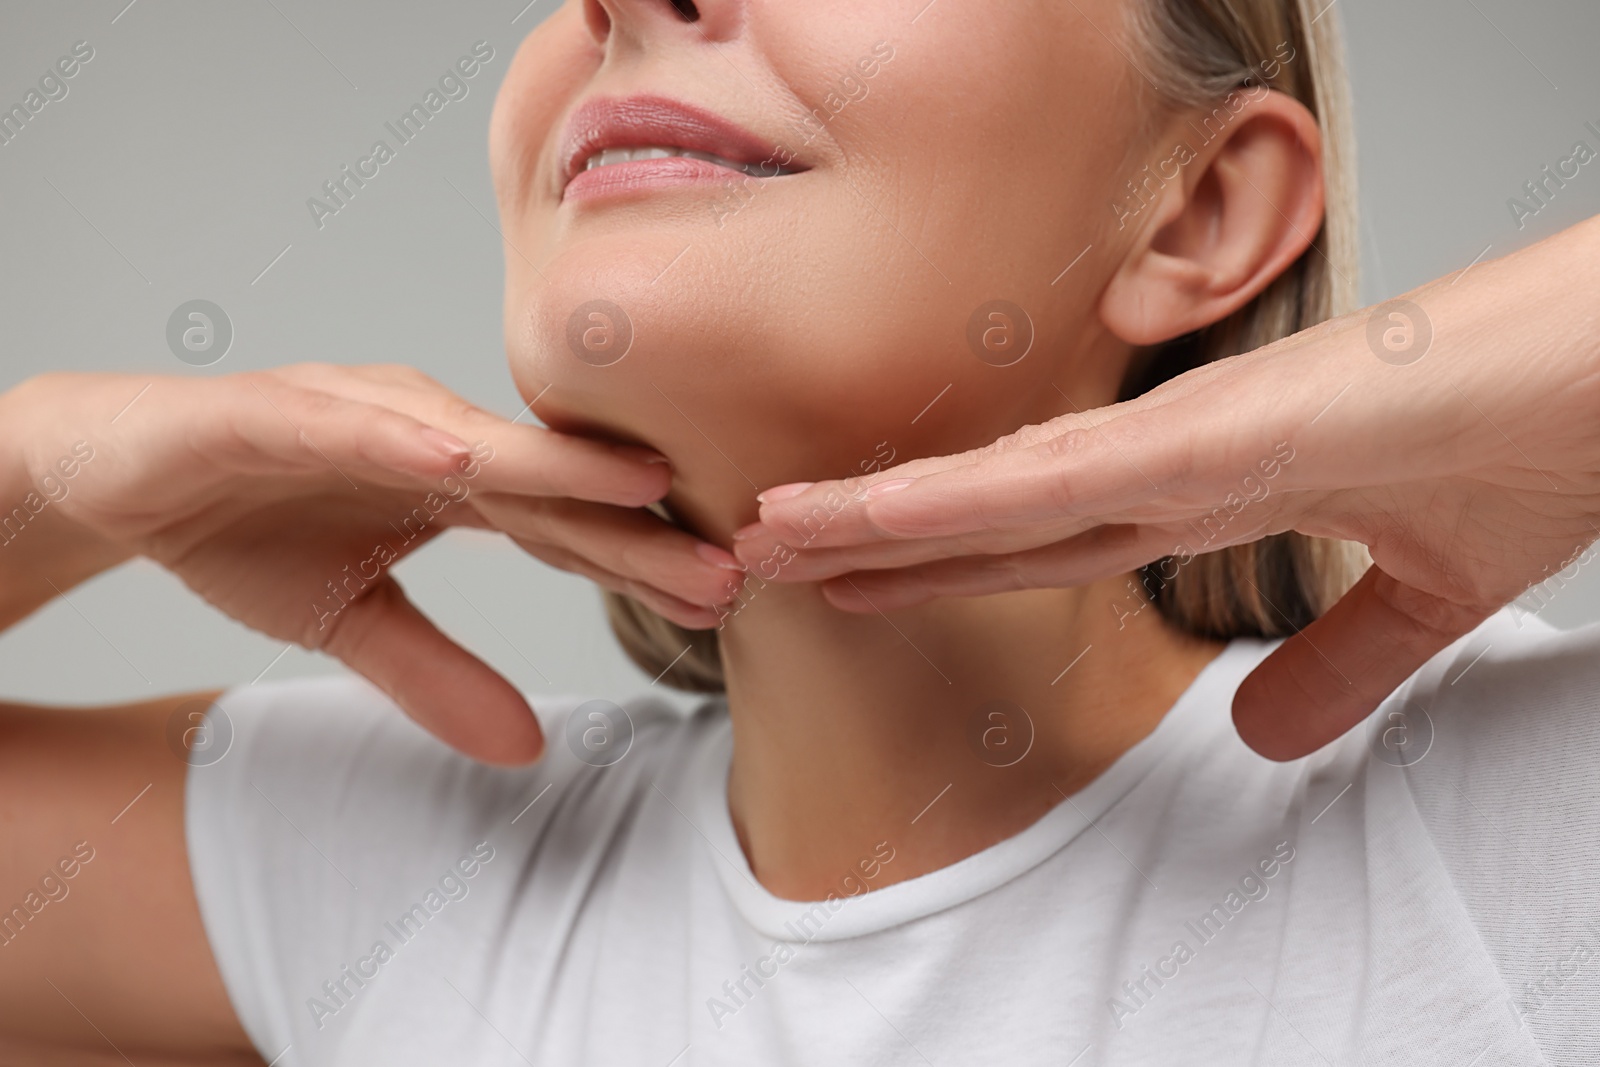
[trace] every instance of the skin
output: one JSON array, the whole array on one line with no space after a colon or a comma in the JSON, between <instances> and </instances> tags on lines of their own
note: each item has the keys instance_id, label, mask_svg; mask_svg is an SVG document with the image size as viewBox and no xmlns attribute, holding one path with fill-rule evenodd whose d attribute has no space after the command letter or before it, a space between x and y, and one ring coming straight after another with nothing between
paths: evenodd
<instances>
[{"instance_id":1,"label":"skin","mask_svg":"<svg viewBox=\"0 0 1600 1067\"><path fill-rule=\"evenodd\" d=\"M1027 428L980 452L916 461L854 484L856 498L779 576L778 581L822 583L827 601L850 613L904 610L933 598L1082 583L1197 543L1196 525L1212 517L1278 442L1290 442L1294 456L1264 498L1253 501L1210 547L1218 548L1286 530L1361 542L1376 564L1331 610L1278 648L1239 686L1233 718L1245 742L1270 759L1289 760L1308 754L1354 727L1423 663L1528 589L1574 566L1600 534L1600 437L1592 429L1600 401L1600 349L1571 309L1590 307L1600 271L1600 218L1473 271L1472 282L1446 278L1406 295L1433 328L1437 355L1394 363L1374 358L1370 323L1394 324L1382 308L1345 317L1254 353L1199 370L1133 401ZM824 483L775 490L738 547L750 559L840 485ZM1206 434L1174 434L1162 428L1208 424Z\"/></svg>"},{"instance_id":2,"label":"skin","mask_svg":"<svg viewBox=\"0 0 1600 1067\"><path fill-rule=\"evenodd\" d=\"M1120 25L1121 0L946 6L912 26L921 3L806 5L706 0L692 25L655 0L569 2L527 39L506 77L492 122L491 159L507 246L506 339L516 383L550 430L498 420L408 369L303 366L208 380L164 379L112 423L147 379L47 375L0 397L0 500L42 491L57 459L87 439L98 456L0 557L0 620L8 625L79 582L137 553L159 560L215 605L266 633L326 649L385 689L407 713L470 756L508 764L535 758L542 742L522 697L472 655L448 641L382 576L323 627L309 605L480 441L495 453L436 522L498 528L545 560L636 596L686 626L721 626L735 739L730 808L755 875L777 895L818 899L882 839L897 850L875 887L940 868L1018 831L1093 778L1148 732L1220 647L1172 632L1152 610L1129 611L1125 571L1143 561L1109 552L1065 583L1019 576L1004 595L919 598L883 575L861 576L892 610L857 612L837 576L883 560L824 556L762 587L743 585L731 548L759 567L756 490L781 483L879 473L890 463L1005 480L953 520L985 520L953 534L921 488L902 497L923 506L895 521L883 501L845 512L815 550L929 550L890 562L922 565L951 555L1057 542L1110 505L1121 469L1084 430L1113 399L1132 350L1226 316L1302 255L1321 218L1320 141L1305 109L1274 93L1255 101L1133 228L1096 209L1185 116L1154 113L1120 52L1096 30ZM167 724L197 693L109 710L0 707L0 886L25 887L80 838L99 850L74 883L70 921L39 921L0 955L0 1052L25 1062L259 1063L226 1002L190 887L180 815L185 764L167 747ZM700 103L774 140L790 138L807 170L749 190L700 187L581 205L562 203L554 158L563 118L585 98L647 89ZM1227 438L1207 412L1311 406L1262 355L1217 385L1179 383L1162 394L1172 404L1205 385L1217 399L1130 427L1119 448L1149 426L1151 469L1197 480L1192 499L1211 500L1210 451L1181 452L1175 439ZM1423 467L1480 454L1441 443L1467 423L1424 407L1402 433L1393 391L1364 393L1365 472L1390 469L1386 440L1416 447ZM965 347L968 317L997 293L1029 309L1039 336L1026 360L996 369ZM603 369L573 358L564 336L573 309L596 298L625 308L637 334L627 358ZM976 759L967 739L975 710L998 698L1026 708L1035 733L1026 759L1003 769ZM1368 472L1353 494L1433 529L1451 526L1466 495L1383 486ZM802 117L879 40L896 46L870 88L802 146ZM1581 363L1557 360L1538 382L1479 399L1530 411L1590 384ZM1486 265L1458 289L1466 330L1506 287ZM1544 343L1565 354L1585 325L1553 312ZM1568 246L1508 272L1531 291ZM1336 330L1304 341L1315 361L1349 349ZM1027 473L1072 455L1070 490ZM769 530L804 513L775 500L758 512ZM1038 495L1075 509L1068 525L1038 516ZM1489 362L1481 380L1521 380ZM659 502L676 526L638 509ZM1327 508L1317 528L1346 529Z\"/></svg>"},{"instance_id":3,"label":"skin","mask_svg":"<svg viewBox=\"0 0 1600 1067\"><path fill-rule=\"evenodd\" d=\"M1110 202L1118 177L1106 160L1142 158L1188 115L1133 121L1147 106L1124 56L1090 26L1118 26L1123 5L1107 0L1077 6L1023 3L999 19L968 10L910 25L918 4L886 4L830 18L779 4L701 4L702 21L686 24L665 3L570 4L527 40L510 67L492 125L491 158L507 241L506 337L517 384L549 425L641 441L673 459L675 479L665 504L685 527L723 546L756 516L755 488L824 472L860 473L884 448L902 459L980 446L1020 426L1114 400L1134 346L1174 336L1238 309L1302 253L1320 223L1319 132L1302 106L1266 93L1184 172L1183 192L1143 229L1118 230L1113 213L1080 206ZM815 900L886 836L899 850L881 885L950 864L1025 827L1146 734L1220 646L1174 633L1151 611L1123 621L1111 607L1128 596L1123 577L1092 586L917 606L885 618L840 614L813 584L748 585L720 632L735 737L729 801L755 875L778 896ZM573 96L624 95L649 89L705 103L793 153L804 173L767 180L720 226L715 208L729 199L694 187L596 203L563 201L554 145ZM1033 311L1037 354L1001 370L977 358L965 343L968 318L997 292ZM1001 772L972 758L966 727L981 706L997 698L1028 708L1038 734L1028 763ZM598 368L574 357L561 338L574 309L598 297L621 307L634 326L634 346L621 362ZM796 117L822 104L841 74L882 40L896 49L861 98L811 136ZM1085 645L1101 649L1064 684L1051 684ZM910 820L949 784L938 818ZM1078 249L1102 248L1056 285ZM957 95L973 104L955 114L943 102Z\"/></svg>"}]
</instances>

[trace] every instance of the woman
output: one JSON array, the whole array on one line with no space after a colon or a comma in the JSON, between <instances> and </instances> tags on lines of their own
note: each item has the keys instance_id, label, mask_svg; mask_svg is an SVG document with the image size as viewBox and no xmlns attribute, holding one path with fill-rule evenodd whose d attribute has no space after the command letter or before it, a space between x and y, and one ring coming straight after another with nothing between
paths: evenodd
<instances>
[{"instance_id":1,"label":"woman","mask_svg":"<svg viewBox=\"0 0 1600 1067\"><path fill-rule=\"evenodd\" d=\"M506 340L518 386L548 431L494 419L405 368L303 367L199 382L47 375L2 396L6 498L36 501L2 553L7 623L133 553L152 556L248 625L337 655L365 677L252 685L111 709L6 708L0 720L6 885L35 884L0 926L4 1048L25 1062L638 1063L1588 1063L1598 1054L1594 631L1560 634L1506 602L1595 537L1594 349L1582 311L1600 238L1592 224L1383 308L1239 357L1351 307L1353 249L1343 99L1332 20L1293 0L1075 0L1070 4L790 6L747 0L574 0L527 38L501 89L490 138L507 258ZM684 719L658 701L552 701L537 709L408 605L386 568L450 524L487 525L610 591L614 628L641 665L682 688L726 691Z\"/></svg>"}]
</instances>

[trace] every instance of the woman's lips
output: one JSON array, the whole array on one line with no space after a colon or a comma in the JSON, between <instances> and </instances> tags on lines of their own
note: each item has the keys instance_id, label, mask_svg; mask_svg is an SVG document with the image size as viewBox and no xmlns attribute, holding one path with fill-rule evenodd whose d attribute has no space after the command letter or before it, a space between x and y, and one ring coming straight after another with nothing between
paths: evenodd
<instances>
[{"instance_id":1,"label":"woman's lips","mask_svg":"<svg viewBox=\"0 0 1600 1067\"><path fill-rule=\"evenodd\" d=\"M761 180L704 160L682 157L670 157L660 159L638 160L581 171L568 182L562 198L567 201L584 201L677 186Z\"/></svg>"},{"instance_id":2,"label":"woman's lips","mask_svg":"<svg viewBox=\"0 0 1600 1067\"><path fill-rule=\"evenodd\" d=\"M569 119L562 142L563 199L584 200L683 185L760 181L805 169L782 149L712 112L664 97L643 95L623 98L600 98L581 105ZM716 157L717 161L685 155L607 161L621 150L652 148Z\"/></svg>"}]
</instances>

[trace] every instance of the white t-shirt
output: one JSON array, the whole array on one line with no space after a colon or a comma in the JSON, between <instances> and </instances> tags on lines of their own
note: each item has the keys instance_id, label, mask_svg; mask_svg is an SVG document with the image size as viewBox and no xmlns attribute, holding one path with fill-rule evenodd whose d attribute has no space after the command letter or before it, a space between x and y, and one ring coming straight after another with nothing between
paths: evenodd
<instances>
[{"instance_id":1,"label":"white t-shirt","mask_svg":"<svg viewBox=\"0 0 1600 1067\"><path fill-rule=\"evenodd\" d=\"M190 769L186 826L199 907L230 996L258 1051L281 1067L297 1065L878 1065L1443 1065L1449 1067L1600 1064L1600 626L1563 634L1510 608L1435 658L1357 730L1306 759L1279 765L1253 755L1231 729L1231 694L1274 643L1239 639L1205 669L1154 731L1093 783L1020 833L945 869L861 893L894 859L894 830L829 901L808 905L775 898L753 880L726 813L729 718L717 700L686 717L650 697L626 703L632 746L616 761L627 723L582 712L567 744L567 718L579 701L541 702L549 754L539 766L511 771L478 765L431 739L370 685L352 677L239 687L220 698L235 735L222 760Z\"/></svg>"}]
</instances>

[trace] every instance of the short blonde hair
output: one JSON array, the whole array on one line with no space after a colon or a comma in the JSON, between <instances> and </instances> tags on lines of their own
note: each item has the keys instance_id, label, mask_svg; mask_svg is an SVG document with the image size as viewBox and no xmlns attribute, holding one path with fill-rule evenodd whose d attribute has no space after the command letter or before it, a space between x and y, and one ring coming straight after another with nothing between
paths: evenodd
<instances>
[{"instance_id":1,"label":"short blonde hair","mask_svg":"<svg viewBox=\"0 0 1600 1067\"><path fill-rule=\"evenodd\" d=\"M1245 308L1207 328L1144 352L1124 385L1122 399L1130 398L1199 365L1264 346L1357 307L1358 246L1350 104L1340 35L1332 12L1315 13L1305 0L1134 0L1128 9L1138 84L1151 86L1157 108L1187 108L1220 102L1239 89L1262 86L1283 92L1304 104L1318 120L1323 139L1326 205L1323 223L1309 250ZM1319 616L1352 585L1370 561L1361 545L1306 536L1290 531L1175 562L1169 557L1141 569L1142 586L1163 617L1179 630L1221 641L1243 636L1275 637L1295 632ZM716 631L685 631L627 596L605 593L610 624L627 655L646 672L677 688L698 692L722 692L724 681Z\"/></svg>"},{"instance_id":2,"label":"short blonde hair","mask_svg":"<svg viewBox=\"0 0 1600 1067\"><path fill-rule=\"evenodd\" d=\"M1303 0L1139 0L1129 8L1134 39L1141 42L1147 61L1139 64L1167 106L1186 108L1211 104L1244 87L1265 86L1297 99L1317 118L1322 136L1326 202L1323 224L1309 249L1255 300L1223 321L1157 348L1123 387L1124 400L1200 365L1261 347L1358 307L1359 254L1351 106L1341 37L1333 13ZM1163 616L1183 631L1221 640L1242 636L1276 637L1294 633L1318 617L1352 586L1371 560L1361 544L1310 537L1291 531L1194 557L1172 577L1170 561L1164 559L1142 569L1143 584Z\"/></svg>"}]
</instances>

